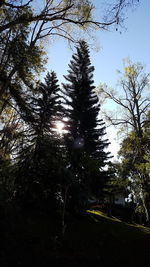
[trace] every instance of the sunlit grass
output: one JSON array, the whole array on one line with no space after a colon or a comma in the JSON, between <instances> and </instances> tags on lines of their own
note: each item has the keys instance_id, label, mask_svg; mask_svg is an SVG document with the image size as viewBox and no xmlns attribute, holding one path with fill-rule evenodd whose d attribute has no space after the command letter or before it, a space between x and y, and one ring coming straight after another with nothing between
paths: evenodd
<instances>
[{"instance_id":1,"label":"sunlit grass","mask_svg":"<svg viewBox=\"0 0 150 267\"><path fill-rule=\"evenodd\" d=\"M100 211L92 210L87 210L87 213L92 214L98 215L105 218L106 219L108 219L114 221L120 222L122 221L117 218L112 216L113 217L109 217L104 213Z\"/></svg>"},{"instance_id":2,"label":"sunlit grass","mask_svg":"<svg viewBox=\"0 0 150 267\"><path fill-rule=\"evenodd\" d=\"M143 232L145 234L150 234L150 228L143 226L143 225L127 223L123 222L117 218L112 216L113 217L109 217L104 213L100 211L94 210L87 210L87 213L91 215L95 215L97 216L93 217L94 221L97 222L102 222L103 217L106 221L104 222L103 220L103 223L110 222L111 224L111 220L113 222L120 222L122 225L123 226L127 228L129 232L129 235L130 233L132 237L133 231L134 230L136 230L137 235L141 233L139 232ZM112 228L116 225L112 224ZM120 232L120 230L118 227L118 231ZM130 232L131 230L132 232L131 234Z\"/></svg>"}]
</instances>

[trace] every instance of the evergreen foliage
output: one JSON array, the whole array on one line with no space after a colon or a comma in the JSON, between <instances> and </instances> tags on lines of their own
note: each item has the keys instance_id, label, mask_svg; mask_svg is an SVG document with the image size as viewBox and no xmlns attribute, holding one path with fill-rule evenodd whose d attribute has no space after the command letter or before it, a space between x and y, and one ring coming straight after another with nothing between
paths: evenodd
<instances>
[{"instance_id":1,"label":"evergreen foliage","mask_svg":"<svg viewBox=\"0 0 150 267\"><path fill-rule=\"evenodd\" d=\"M79 184L84 185L84 189L87 188L86 192L91 193L92 184L96 183L92 187L98 187L98 181L102 180L105 172L101 170L106 164L108 157L109 153L106 152L105 149L108 145L108 140L104 140L105 132L105 126L103 120L98 118L100 107L99 101L97 96L94 90L95 88L93 79L93 75L94 67L91 65L89 51L88 47L85 41L80 41L79 45L76 49L76 53L73 54L72 59L69 65L69 69L68 74L65 78L69 83L63 84L64 100L66 108L65 116L68 118L68 138L70 142L68 146L70 154L70 166ZM94 170L95 176L92 174ZM98 176L98 179L95 178ZM92 193L94 193L94 189Z\"/></svg>"},{"instance_id":2,"label":"evergreen foliage","mask_svg":"<svg viewBox=\"0 0 150 267\"><path fill-rule=\"evenodd\" d=\"M60 111L62 110L60 103L60 97L59 93L60 89L58 83L57 77L55 72L52 71L51 73L48 72L45 78L45 82L44 83L40 83L39 87L37 89L37 96L33 98L32 104L33 104L34 111L35 115L35 122L33 126L37 135L42 135L45 133L52 134L55 128L56 128L56 124L57 120L59 120L61 115Z\"/></svg>"},{"instance_id":3,"label":"evergreen foliage","mask_svg":"<svg viewBox=\"0 0 150 267\"><path fill-rule=\"evenodd\" d=\"M55 123L58 118L60 118L60 111L59 94L58 96L59 88L58 82L55 72L50 72L52 73L48 73L45 79L45 83L40 83L36 90L36 93L31 102L32 112L34 119L29 128L28 135L28 141L27 143L20 152L20 158L18 164L18 171L16 183L18 188L22 193L26 199L33 200L38 201L46 196L53 199L58 190L58 185L60 182L60 170L62 167L61 144L61 140L59 140L55 129L56 128Z\"/></svg>"}]
</instances>

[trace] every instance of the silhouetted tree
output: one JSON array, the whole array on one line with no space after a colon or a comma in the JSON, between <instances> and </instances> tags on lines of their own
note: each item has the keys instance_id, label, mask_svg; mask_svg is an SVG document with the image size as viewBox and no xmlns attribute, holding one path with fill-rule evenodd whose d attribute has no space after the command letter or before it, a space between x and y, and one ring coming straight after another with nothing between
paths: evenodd
<instances>
[{"instance_id":1,"label":"silhouetted tree","mask_svg":"<svg viewBox=\"0 0 150 267\"><path fill-rule=\"evenodd\" d=\"M100 104L97 96L94 90L95 88L93 79L93 75L94 67L91 65L89 52L88 47L85 41L80 41L79 45L76 49L76 53L73 54L71 62L70 62L68 74L65 78L68 82L67 84L63 84L64 99L64 103L66 107L66 111L65 113L68 120L68 147L70 154L70 167L75 175L77 184L80 185L80 189L83 187L82 193L85 190L87 195L101 190L100 185L104 184L102 181L104 177L104 172L103 168L106 164L108 158L108 154L105 150L109 144L108 140L104 140L105 132L105 126L103 120L99 118Z\"/></svg>"},{"instance_id":2,"label":"silhouetted tree","mask_svg":"<svg viewBox=\"0 0 150 267\"><path fill-rule=\"evenodd\" d=\"M58 83L57 77L55 72L52 71L51 73L48 72L46 76L45 81L44 83L40 83L39 87L37 89L37 94L33 99L32 104L34 109L35 119L33 126L37 135L42 135L47 133L50 134L54 133L54 129L56 129L56 122L60 119L61 115L60 110L61 112L60 98L60 94L59 96L60 89Z\"/></svg>"},{"instance_id":3,"label":"silhouetted tree","mask_svg":"<svg viewBox=\"0 0 150 267\"><path fill-rule=\"evenodd\" d=\"M31 105L33 109L32 112L34 118L33 123L30 124L28 135L28 141L26 145L25 144L20 154L20 158L18 164L18 177L17 181L18 187L23 188L19 191L25 191L22 193L30 199L34 198L36 200L44 197L44 195L54 200L58 191L58 184L60 184L60 178L63 161L61 145L61 138L60 141L56 129L56 122L60 117L60 112L61 108L60 103L60 98L58 94L59 89L58 81L55 72L50 72L52 73L48 73L45 79L45 83L40 83L37 89L34 97L32 98Z\"/></svg>"}]
</instances>

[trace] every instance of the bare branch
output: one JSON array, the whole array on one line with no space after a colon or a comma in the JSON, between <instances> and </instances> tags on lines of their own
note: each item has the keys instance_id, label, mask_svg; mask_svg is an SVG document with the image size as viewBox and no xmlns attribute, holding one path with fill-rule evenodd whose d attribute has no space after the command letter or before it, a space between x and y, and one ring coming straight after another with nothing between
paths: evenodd
<instances>
[{"instance_id":1,"label":"bare branch","mask_svg":"<svg viewBox=\"0 0 150 267\"><path fill-rule=\"evenodd\" d=\"M75 16L74 20L71 17L71 13L68 13L68 11L73 9L75 6L74 2L70 1L70 2L67 6L63 7L58 10L55 9L59 9L60 4L58 4L57 8L50 8L49 5L49 1L39 15L31 15L27 17L23 16L21 16L6 24L0 26L0 32L1 32L11 27L24 23L31 23L35 21L47 21L51 22L56 20L65 21L69 23L82 26L88 24L92 24L96 26L100 29L107 29L107 27L112 25L114 24L118 24L119 22L118 20L120 12L127 6L127 0L119 0L119 4L116 4L114 8L112 10L112 14L115 10L115 14L108 20L108 19L103 20L102 22L98 21L90 20L88 19L90 11L91 12L93 8L93 7L90 3L89 8L89 12L85 19L84 17L80 20ZM26 4L21 6L17 6L7 3L3 2L6 4L4 5L9 5L15 8L22 8L29 5L32 0L31 0L26 3Z\"/></svg>"},{"instance_id":2,"label":"bare branch","mask_svg":"<svg viewBox=\"0 0 150 267\"><path fill-rule=\"evenodd\" d=\"M142 137L143 131L142 127L144 118L146 117L143 117L149 109L150 107L150 99L146 94L144 90L148 88L149 84L149 72L147 75L142 73L143 69L142 65L138 63L136 64L129 62L129 64L126 69L125 67L125 74L121 80L120 84L123 90L123 97L120 97L116 95L113 91L104 87L101 90L105 97L113 101L119 106L121 107L124 112L124 113L121 118L117 118L119 117L119 115L115 118L112 113L110 116L106 114L106 118L114 125L121 125L125 124L130 125L140 139ZM127 68L127 70L129 73L126 72Z\"/></svg>"},{"instance_id":3,"label":"bare branch","mask_svg":"<svg viewBox=\"0 0 150 267\"><path fill-rule=\"evenodd\" d=\"M3 1L0 6L3 5L13 8L18 8L16 9L21 8L23 8L29 5L33 0L29 0L26 4L22 5L14 5L7 2Z\"/></svg>"}]
</instances>

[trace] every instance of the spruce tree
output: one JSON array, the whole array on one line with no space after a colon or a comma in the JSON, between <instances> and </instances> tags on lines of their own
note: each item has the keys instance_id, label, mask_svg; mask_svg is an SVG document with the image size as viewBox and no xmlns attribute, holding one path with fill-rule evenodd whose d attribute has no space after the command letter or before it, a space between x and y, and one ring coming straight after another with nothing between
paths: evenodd
<instances>
[{"instance_id":1,"label":"spruce tree","mask_svg":"<svg viewBox=\"0 0 150 267\"><path fill-rule=\"evenodd\" d=\"M79 45L76 49L76 53L73 54L72 59L69 66L68 76L64 76L68 83L63 84L63 89L66 108L66 115L68 119L68 140L70 140L68 147L70 152L70 167L75 175L77 182L85 188L86 188L88 193L91 192L96 194L100 192L104 184L104 179L106 172L102 169L106 164L109 154L105 150L109 144L107 139L104 140L105 132L105 125L102 119L99 119L99 115L100 107L99 101L94 89L95 89L93 78L94 67L91 65L89 51L88 47L85 41L80 41Z\"/></svg>"},{"instance_id":2,"label":"spruce tree","mask_svg":"<svg viewBox=\"0 0 150 267\"><path fill-rule=\"evenodd\" d=\"M29 142L24 150L23 148L18 165L18 177L16 183L21 186L21 190L26 199L28 198L29 200L34 198L39 201L43 195L48 193L49 197L50 198L54 200L60 180L60 170L63 164L62 159L60 147L61 147L61 140L59 140L56 131L55 132L56 127L55 122L60 119L60 112L61 108L60 106L59 87L57 78L55 72L47 73L44 83L40 83L37 88L35 96L32 99L32 104L34 120L32 124L30 124L29 138Z\"/></svg>"},{"instance_id":3,"label":"spruce tree","mask_svg":"<svg viewBox=\"0 0 150 267\"><path fill-rule=\"evenodd\" d=\"M36 134L52 133L55 127L55 123L60 117L61 106L60 105L60 98L59 93L60 89L58 83L57 77L55 72L51 71L53 72L48 72L45 78L45 82L40 84L39 88L37 89L38 91L38 97L33 99L33 103L35 112L36 121L34 127Z\"/></svg>"}]
</instances>

